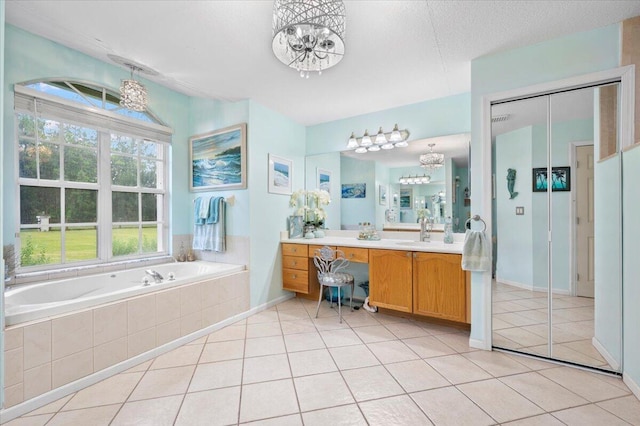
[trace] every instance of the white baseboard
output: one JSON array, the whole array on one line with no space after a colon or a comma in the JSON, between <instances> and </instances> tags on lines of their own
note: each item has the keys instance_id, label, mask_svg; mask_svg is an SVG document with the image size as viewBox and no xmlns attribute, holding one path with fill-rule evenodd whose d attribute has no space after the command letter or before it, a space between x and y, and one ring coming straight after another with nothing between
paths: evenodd
<instances>
[{"instance_id":1,"label":"white baseboard","mask_svg":"<svg viewBox=\"0 0 640 426\"><path fill-rule=\"evenodd\" d=\"M473 348L487 350L491 350L491 346L487 340L471 339L470 337L469 342L469 346Z\"/></svg>"},{"instance_id":2,"label":"white baseboard","mask_svg":"<svg viewBox=\"0 0 640 426\"><path fill-rule=\"evenodd\" d=\"M179 347L194 340L198 339L231 324L274 306L293 297L293 293L280 297L212 325L148 351L109 367L62 386L6 409L0 411L0 425L34 410L110 377Z\"/></svg>"},{"instance_id":3,"label":"white baseboard","mask_svg":"<svg viewBox=\"0 0 640 426\"><path fill-rule=\"evenodd\" d=\"M623 381L636 397L636 398L640 399L640 386L632 379L627 375L623 374Z\"/></svg>"},{"instance_id":4,"label":"white baseboard","mask_svg":"<svg viewBox=\"0 0 640 426\"><path fill-rule=\"evenodd\" d=\"M547 287L540 287L508 280L503 279L496 276L496 282L499 283L508 285L526 290L546 293L548 289ZM565 295L570 296L570 290L564 290L554 289L553 294L561 295Z\"/></svg>"},{"instance_id":5,"label":"white baseboard","mask_svg":"<svg viewBox=\"0 0 640 426\"><path fill-rule=\"evenodd\" d=\"M598 339L594 336L592 339L592 344L595 348L607 362L611 366L613 370L618 371L620 370L620 365L604 346L600 343Z\"/></svg>"},{"instance_id":6,"label":"white baseboard","mask_svg":"<svg viewBox=\"0 0 640 426\"><path fill-rule=\"evenodd\" d=\"M514 281L503 279L497 275L496 276L496 282L499 283L506 284L511 286L528 290L532 290L533 289L532 285L522 283Z\"/></svg>"}]
</instances>

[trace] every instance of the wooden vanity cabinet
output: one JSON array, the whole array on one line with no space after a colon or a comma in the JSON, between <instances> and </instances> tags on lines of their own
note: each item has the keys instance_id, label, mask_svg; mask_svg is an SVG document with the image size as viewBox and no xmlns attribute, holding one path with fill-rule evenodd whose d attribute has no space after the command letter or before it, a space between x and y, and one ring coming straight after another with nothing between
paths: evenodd
<instances>
[{"instance_id":1,"label":"wooden vanity cabinet","mask_svg":"<svg viewBox=\"0 0 640 426\"><path fill-rule=\"evenodd\" d=\"M378 307L391 309L404 312L411 313L413 309L412 298L413 300L412 252L399 250L369 249L369 304Z\"/></svg>"},{"instance_id":2,"label":"wooden vanity cabinet","mask_svg":"<svg viewBox=\"0 0 640 426\"><path fill-rule=\"evenodd\" d=\"M306 245L292 244L282 243L283 279L283 289L303 293L309 293L309 282L308 271L309 269Z\"/></svg>"},{"instance_id":3,"label":"wooden vanity cabinet","mask_svg":"<svg viewBox=\"0 0 640 426\"><path fill-rule=\"evenodd\" d=\"M466 273L461 268L461 255L456 254L413 252L413 313L458 322L467 322L467 298Z\"/></svg>"}]
</instances>

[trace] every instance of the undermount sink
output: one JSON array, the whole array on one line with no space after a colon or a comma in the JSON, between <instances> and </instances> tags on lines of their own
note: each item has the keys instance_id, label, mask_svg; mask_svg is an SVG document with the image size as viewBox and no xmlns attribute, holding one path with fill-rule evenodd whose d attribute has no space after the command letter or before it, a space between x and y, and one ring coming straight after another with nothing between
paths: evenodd
<instances>
[{"instance_id":1,"label":"undermount sink","mask_svg":"<svg viewBox=\"0 0 640 426\"><path fill-rule=\"evenodd\" d=\"M431 244L431 241L407 241L405 242L396 242L397 245L408 246L421 246Z\"/></svg>"}]
</instances>

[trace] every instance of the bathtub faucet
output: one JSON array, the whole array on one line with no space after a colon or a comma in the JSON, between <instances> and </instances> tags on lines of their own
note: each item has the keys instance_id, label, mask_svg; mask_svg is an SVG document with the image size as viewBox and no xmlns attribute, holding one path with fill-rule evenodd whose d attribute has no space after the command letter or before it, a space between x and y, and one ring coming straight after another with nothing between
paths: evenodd
<instances>
[{"instance_id":1,"label":"bathtub faucet","mask_svg":"<svg viewBox=\"0 0 640 426\"><path fill-rule=\"evenodd\" d=\"M154 270L149 269L145 271L146 274L150 276L154 279L155 283L161 283L164 278L163 277L163 276L156 271Z\"/></svg>"}]
</instances>

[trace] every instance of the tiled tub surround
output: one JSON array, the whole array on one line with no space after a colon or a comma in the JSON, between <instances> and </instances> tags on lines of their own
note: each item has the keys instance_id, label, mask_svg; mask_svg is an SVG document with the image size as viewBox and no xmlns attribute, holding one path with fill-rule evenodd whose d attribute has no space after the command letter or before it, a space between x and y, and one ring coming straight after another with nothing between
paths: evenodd
<instances>
[{"instance_id":1,"label":"tiled tub surround","mask_svg":"<svg viewBox=\"0 0 640 426\"><path fill-rule=\"evenodd\" d=\"M51 318L11 326L5 329L5 409L132 358L249 310L249 271L245 271L154 292Z\"/></svg>"},{"instance_id":2,"label":"tiled tub surround","mask_svg":"<svg viewBox=\"0 0 640 426\"><path fill-rule=\"evenodd\" d=\"M108 272L100 274L63 279L16 287L5 292L5 322L8 326L61 314L68 313L122 299L208 279L241 271L245 269L244 265L238 265L198 261L181 263L175 262L158 265ZM158 282L145 271L158 272L162 281Z\"/></svg>"}]
</instances>

